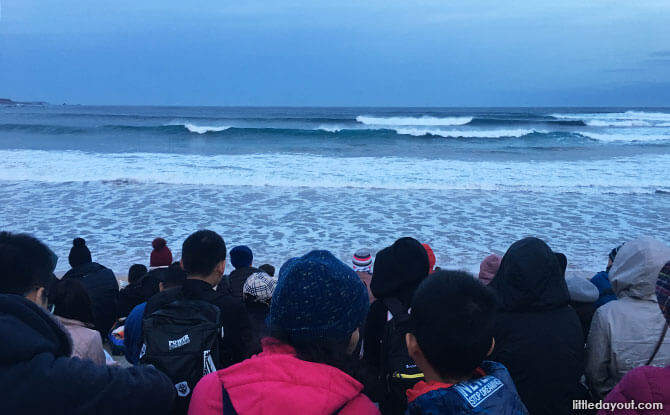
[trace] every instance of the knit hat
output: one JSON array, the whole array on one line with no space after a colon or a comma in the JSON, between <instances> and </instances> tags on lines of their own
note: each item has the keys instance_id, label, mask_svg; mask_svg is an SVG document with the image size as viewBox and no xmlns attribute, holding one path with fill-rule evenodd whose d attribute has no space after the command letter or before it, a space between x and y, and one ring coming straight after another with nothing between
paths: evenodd
<instances>
[{"instance_id":1,"label":"knit hat","mask_svg":"<svg viewBox=\"0 0 670 415\"><path fill-rule=\"evenodd\" d=\"M434 270L436 262L436 258L434 252L428 243L423 243L422 245L426 251L428 257L429 265L429 273L432 273Z\"/></svg>"},{"instance_id":2,"label":"knit hat","mask_svg":"<svg viewBox=\"0 0 670 415\"><path fill-rule=\"evenodd\" d=\"M243 286L243 295L250 297L255 301L267 304L270 304L272 297L278 281L278 278L272 277L264 272L255 272L248 277Z\"/></svg>"},{"instance_id":3,"label":"knit hat","mask_svg":"<svg viewBox=\"0 0 670 415\"><path fill-rule=\"evenodd\" d=\"M230 256L231 262L235 269L251 266L253 259L253 254L250 248L246 246L235 246L230 252Z\"/></svg>"},{"instance_id":4,"label":"knit hat","mask_svg":"<svg viewBox=\"0 0 670 415\"><path fill-rule=\"evenodd\" d=\"M478 277L481 282L485 285L488 285L495 276L500 266L502 258L501 256L495 254L491 254L482 261L480 265L480 271Z\"/></svg>"},{"instance_id":5,"label":"knit hat","mask_svg":"<svg viewBox=\"0 0 670 415\"><path fill-rule=\"evenodd\" d=\"M381 299L402 294L410 297L414 290L424 278L428 275L429 269L428 255L424 247L416 240L410 237L399 238L390 246L377 253L374 264L374 271L370 286L372 293L376 298Z\"/></svg>"},{"instance_id":6,"label":"knit hat","mask_svg":"<svg viewBox=\"0 0 670 415\"><path fill-rule=\"evenodd\" d=\"M73 245L70 251L68 259L70 264L73 268L82 265L87 264L92 262L91 254L83 238L75 238L73 241Z\"/></svg>"},{"instance_id":7,"label":"knit hat","mask_svg":"<svg viewBox=\"0 0 670 415\"><path fill-rule=\"evenodd\" d=\"M153 252L151 252L150 259L150 267L159 267L168 266L173 262L172 254L170 250L167 246L165 239L158 237L152 241Z\"/></svg>"},{"instance_id":8,"label":"knit hat","mask_svg":"<svg viewBox=\"0 0 670 415\"><path fill-rule=\"evenodd\" d=\"M357 272L372 272L372 257L368 249L358 249L354 254L352 260L353 266L353 270Z\"/></svg>"},{"instance_id":9,"label":"knit hat","mask_svg":"<svg viewBox=\"0 0 670 415\"><path fill-rule=\"evenodd\" d=\"M278 283L274 292L267 322L271 331L279 331L288 334L292 339L306 341L332 341L345 342L361 324L367 315L369 304L367 290L354 271L336 258L329 251L315 250L301 257L288 260L280 269Z\"/></svg>"},{"instance_id":10,"label":"knit hat","mask_svg":"<svg viewBox=\"0 0 670 415\"><path fill-rule=\"evenodd\" d=\"M656 294L659 306L669 325L670 323L670 262L667 262L659 274L656 284Z\"/></svg>"}]
</instances>

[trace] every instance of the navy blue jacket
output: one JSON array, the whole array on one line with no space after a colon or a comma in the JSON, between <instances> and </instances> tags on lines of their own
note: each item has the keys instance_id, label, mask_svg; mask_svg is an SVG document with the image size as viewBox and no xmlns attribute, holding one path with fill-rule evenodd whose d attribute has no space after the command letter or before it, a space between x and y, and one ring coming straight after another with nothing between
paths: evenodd
<instances>
[{"instance_id":1,"label":"navy blue jacket","mask_svg":"<svg viewBox=\"0 0 670 415\"><path fill-rule=\"evenodd\" d=\"M428 415L451 414L457 415L474 414L521 415L529 414L517 392L508 370L500 363L489 361L484 361L481 366L486 376L468 381L462 382L447 388L442 388L429 391L420 395L410 402L407 413L411 415ZM420 389L417 385L414 390Z\"/></svg>"},{"instance_id":2,"label":"navy blue jacket","mask_svg":"<svg viewBox=\"0 0 670 415\"><path fill-rule=\"evenodd\" d=\"M69 336L59 324L40 307L20 296L0 293L0 377L0 415L25 414L93 414L97 415L138 414L144 415L166 413L171 409L175 396L175 389L171 381L158 370L148 367L134 367L126 369L97 365L91 361L70 357L72 345Z\"/></svg>"},{"instance_id":3,"label":"navy blue jacket","mask_svg":"<svg viewBox=\"0 0 670 415\"><path fill-rule=\"evenodd\" d=\"M78 279L84 286L91 300L96 329L102 334L104 339L116 320L118 303L119 291L118 283L112 270L94 262L90 262L73 268L64 275L62 279Z\"/></svg>"}]
</instances>

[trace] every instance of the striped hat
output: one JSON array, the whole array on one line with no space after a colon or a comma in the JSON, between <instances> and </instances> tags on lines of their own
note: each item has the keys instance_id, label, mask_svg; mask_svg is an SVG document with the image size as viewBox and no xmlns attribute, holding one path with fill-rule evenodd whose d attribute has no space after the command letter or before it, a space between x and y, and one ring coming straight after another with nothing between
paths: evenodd
<instances>
[{"instance_id":1,"label":"striped hat","mask_svg":"<svg viewBox=\"0 0 670 415\"><path fill-rule=\"evenodd\" d=\"M658 301L659 306L661 310L670 325L670 263L668 261L662 269L658 277L656 285L656 294Z\"/></svg>"},{"instance_id":2,"label":"striped hat","mask_svg":"<svg viewBox=\"0 0 670 415\"><path fill-rule=\"evenodd\" d=\"M372 272L372 257L370 251L366 249L358 249L354 254L352 259L353 267L354 271L363 271Z\"/></svg>"}]
</instances>

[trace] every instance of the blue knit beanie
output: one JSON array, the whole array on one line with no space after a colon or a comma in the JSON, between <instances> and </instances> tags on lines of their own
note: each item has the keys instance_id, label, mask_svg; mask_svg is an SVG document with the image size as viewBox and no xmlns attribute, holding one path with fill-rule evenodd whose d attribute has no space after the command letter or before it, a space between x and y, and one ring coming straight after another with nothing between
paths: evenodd
<instances>
[{"instance_id":1,"label":"blue knit beanie","mask_svg":"<svg viewBox=\"0 0 670 415\"><path fill-rule=\"evenodd\" d=\"M286 333L294 339L313 341L327 340L336 341L346 341L366 317L369 305L367 289L353 270L333 256L329 251L315 250L301 257L288 260L279 271L278 283L273 294L270 312L268 318L268 325L271 331L277 330Z\"/></svg>"},{"instance_id":2,"label":"blue knit beanie","mask_svg":"<svg viewBox=\"0 0 670 415\"><path fill-rule=\"evenodd\" d=\"M235 246L230 252L230 256L231 262L234 268L237 269L246 267L251 266L253 260L253 256L252 252L250 248L246 246Z\"/></svg>"}]
</instances>

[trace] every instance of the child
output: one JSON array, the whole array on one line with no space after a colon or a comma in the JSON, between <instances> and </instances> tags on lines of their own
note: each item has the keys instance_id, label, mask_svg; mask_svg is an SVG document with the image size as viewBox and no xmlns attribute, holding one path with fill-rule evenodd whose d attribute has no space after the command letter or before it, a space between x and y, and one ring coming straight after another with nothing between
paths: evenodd
<instances>
[{"instance_id":1,"label":"child","mask_svg":"<svg viewBox=\"0 0 670 415\"><path fill-rule=\"evenodd\" d=\"M414 295L410 315L410 332L405 336L409 353L426 378L407 391L409 414L515 414L528 414L518 395L514 384L507 370L502 364L484 360L493 350L495 343L493 336L496 301L493 293L474 277L464 272L450 271L438 271L423 281Z\"/></svg>"}]
</instances>

